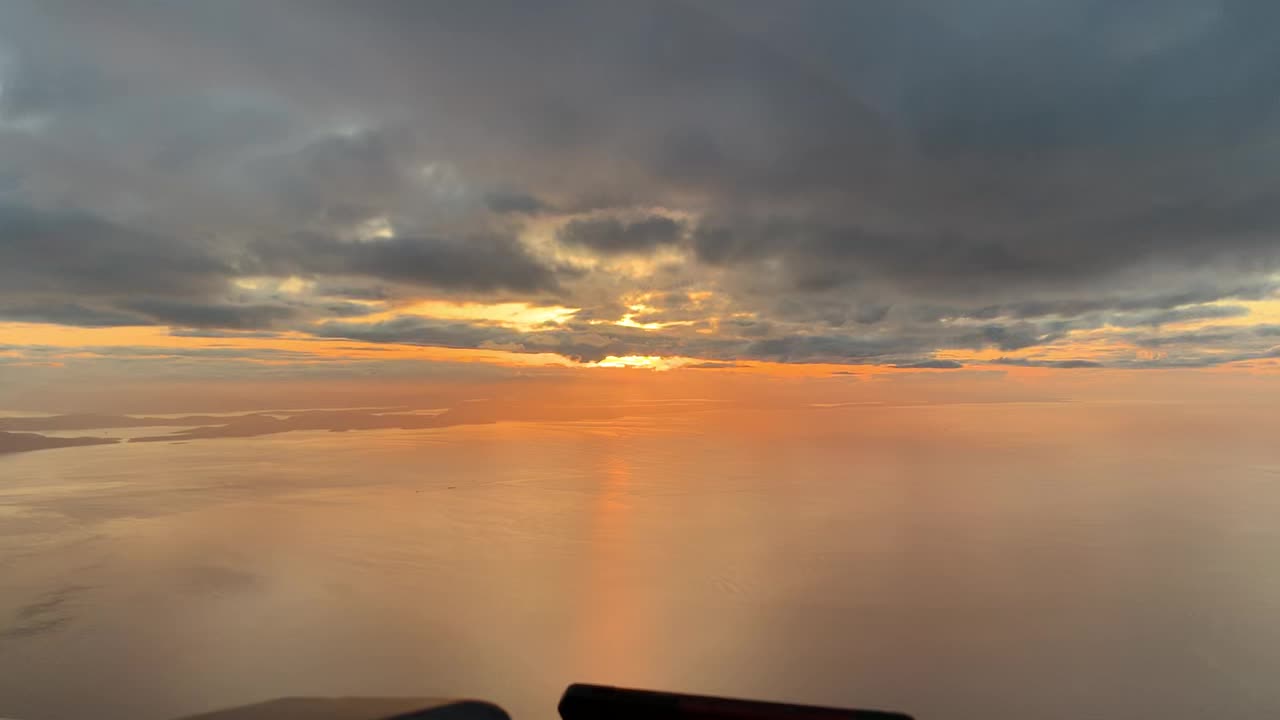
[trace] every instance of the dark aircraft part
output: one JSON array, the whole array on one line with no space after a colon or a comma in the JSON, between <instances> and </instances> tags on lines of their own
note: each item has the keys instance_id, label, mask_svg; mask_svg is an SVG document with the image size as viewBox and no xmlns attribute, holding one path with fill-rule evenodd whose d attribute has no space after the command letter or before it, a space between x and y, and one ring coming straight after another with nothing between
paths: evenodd
<instances>
[{"instance_id":1,"label":"dark aircraft part","mask_svg":"<svg viewBox=\"0 0 1280 720\"><path fill-rule=\"evenodd\" d=\"M873 710L842 709L618 688L605 686L574 684L566 690L559 704L562 720L912 720L909 715ZM188 717L182 720L511 720L505 711L490 703L472 700L405 698L287 698Z\"/></svg>"},{"instance_id":2,"label":"dark aircraft part","mask_svg":"<svg viewBox=\"0 0 1280 720\"><path fill-rule=\"evenodd\" d=\"M181 720L511 720L506 712L491 703L469 700L413 698L286 698L187 717Z\"/></svg>"},{"instance_id":3,"label":"dark aircraft part","mask_svg":"<svg viewBox=\"0 0 1280 720\"><path fill-rule=\"evenodd\" d=\"M574 684L567 689L559 705L562 720L913 720L910 716L898 713L873 710L844 709L671 693L580 684Z\"/></svg>"}]
</instances>

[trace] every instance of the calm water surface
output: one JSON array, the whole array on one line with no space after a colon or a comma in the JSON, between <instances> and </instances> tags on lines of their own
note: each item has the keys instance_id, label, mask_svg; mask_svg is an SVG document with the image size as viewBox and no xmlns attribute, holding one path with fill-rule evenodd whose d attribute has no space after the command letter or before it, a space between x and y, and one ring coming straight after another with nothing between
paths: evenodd
<instances>
[{"instance_id":1,"label":"calm water surface","mask_svg":"<svg viewBox=\"0 0 1280 720\"><path fill-rule=\"evenodd\" d=\"M550 719L559 690L573 680L907 710L923 718L1254 718L1280 715L1280 451L1271 412L1234 409L1050 405L808 408L775 413L703 412L602 422L506 423L416 431L304 432L255 438L87 447L0 456L0 717L150 719L287 695L473 695L498 701L517 718Z\"/></svg>"}]
</instances>

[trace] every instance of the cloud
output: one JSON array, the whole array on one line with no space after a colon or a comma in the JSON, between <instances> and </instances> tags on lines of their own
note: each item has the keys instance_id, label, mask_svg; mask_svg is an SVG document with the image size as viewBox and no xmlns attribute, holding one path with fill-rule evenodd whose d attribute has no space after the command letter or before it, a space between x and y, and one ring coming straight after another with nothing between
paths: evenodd
<instances>
[{"instance_id":1,"label":"cloud","mask_svg":"<svg viewBox=\"0 0 1280 720\"><path fill-rule=\"evenodd\" d=\"M233 331L233 329L172 328L171 328L168 333L175 337L232 337L255 338L279 337L280 333L265 331Z\"/></svg>"},{"instance_id":2,"label":"cloud","mask_svg":"<svg viewBox=\"0 0 1280 720\"><path fill-rule=\"evenodd\" d=\"M1080 360L1071 360L1055 361L1048 364L1052 367L1068 369L1091 368L1096 368L1103 367L1102 363L1086 360Z\"/></svg>"},{"instance_id":3,"label":"cloud","mask_svg":"<svg viewBox=\"0 0 1280 720\"><path fill-rule=\"evenodd\" d=\"M1067 369L1099 368L1105 366L1102 362L1082 359L1073 359L1053 361L1039 360L1024 358L1001 357L991 361L992 364L1025 367L1041 367Z\"/></svg>"},{"instance_id":4,"label":"cloud","mask_svg":"<svg viewBox=\"0 0 1280 720\"><path fill-rule=\"evenodd\" d=\"M71 302L52 300L44 302L25 299L18 303L0 304L0 319L23 322L48 323L79 327L103 327L150 324L148 320L141 316L116 310L93 308Z\"/></svg>"},{"instance_id":5,"label":"cloud","mask_svg":"<svg viewBox=\"0 0 1280 720\"><path fill-rule=\"evenodd\" d=\"M347 323L334 321L322 323L310 329L317 336L369 342L387 342L461 348L474 348L486 345L505 345L518 344L523 334L501 327L459 322L448 322L413 316L401 316L394 319L372 323Z\"/></svg>"},{"instance_id":6,"label":"cloud","mask_svg":"<svg viewBox=\"0 0 1280 720\"><path fill-rule=\"evenodd\" d=\"M549 209L539 199L532 195L525 193L510 191L491 191L484 196L484 201L487 207L494 212L502 214L512 213L535 214Z\"/></svg>"},{"instance_id":7,"label":"cloud","mask_svg":"<svg viewBox=\"0 0 1280 720\"><path fill-rule=\"evenodd\" d=\"M509 347L589 359L608 354L680 354L726 364L750 359L888 364L945 350L1054 351L1095 357L1074 344L1115 340L1167 355L1145 360L1106 356L1107 366L1212 362L1261 352L1257 333L1189 330L1190 323L1247 318L1255 303L1273 298L1280 269L1280 97L1256 90L1280 82L1280 51L1268 33L1280 11L1262 0L1120 4L978 0L972 3L652 2L613 4L558 0L537 6L483 0L463 5L301 3L163 4L140 14L106 4L6 5L0 17L0 318L81 326L160 324L204 330L269 329L465 347ZM397 319L365 325L349 319L423 300L550 302L581 309L575 321L537 334L479 325ZM646 330L612 326L639 303Z\"/></svg>"},{"instance_id":8,"label":"cloud","mask_svg":"<svg viewBox=\"0 0 1280 720\"><path fill-rule=\"evenodd\" d=\"M264 273L279 275L357 276L440 289L485 292L504 290L531 292L554 291L558 283L553 270L534 259L512 236L482 235L459 239L395 237L359 242L344 242L328 236L312 234L295 234L254 245L253 256Z\"/></svg>"},{"instance_id":9,"label":"cloud","mask_svg":"<svg viewBox=\"0 0 1280 720\"><path fill-rule=\"evenodd\" d=\"M575 219L566 224L558 235L560 242L567 245L589 249L602 254L609 255L650 252L660 247L673 245L680 240L682 230L679 223L667 217L654 216L643 219L625 222L614 218L600 219Z\"/></svg>"},{"instance_id":10,"label":"cloud","mask_svg":"<svg viewBox=\"0 0 1280 720\"><path fill-rule=\"evenodd\" d=\"M959 369L965 366L961 363L953 360L937 359L930 359L916 362L892 365L899 369Z\"/></svg>"},{"instance_id":11,"label":"cloud","mask_svg":"<svg viewBox=\"0 0 1280 720\"><path fill-rule=\"evenodd\" d=\"M121 302L124 308L138 312L148 317L153 324L163 324L196 328L253 329L266 328L282 324L300 314L298 308L276 305L215 305L153 299Z\"/></svg>"},{"instance_id":12,"label":"cloud","mask_svg":"<svg viewBox=\"0 0 1280 720\"><path fill-rule=\"evenodd\" d=\"M1223 299L1242 300L1263 300L1273 295L1280 286L1273 279L1234 285L1203 281L1175 291L1138 292L1122 291L1099 297L1027 299L1005 304L976 307L919 305L912 310L918 320L933 322L943 319L959 319L992 320L1002 318L1026 320L1051 317L1070 318L1087 317L1117 325L1155 325L1193 320L1243 316L1248 308L1236 305L1215 305L1209 304Z\"/></svg>"},{"instance_id":13,"label":"cloud","mask_svg":"<svg viewBox=\"0 0 1280 720\"><path fill-rule=\"evenodd\" d=\"M1221 345L1224 341L1230 341L1239 337L1243 331L1232 329L1210 330L1135 338L1134 343L1140 346L1150 348L1157 348L1169 346L1186 345L1200 347Z\"/></svg>"},{"instance_id":14,"label":"cloud","mask_svg":"<svg viewBox=\"0 0 1280 720\"><path fill-rule=\"evenodd\" d=\"M1249 308L1241 305L1205 305L1201 306L1182 307L1164 310L1139 313L1118 313L1106 319L1109 324L1120 326L1130 326L1143 325L1156 326L1202 320L1246 317L1250 312Z\"/></svg>"},{"instance_id":15,"label":"cloud","mask_svg":"<svg viewBox=\"0 0 1280 720\"><path fill-rule=\"evenodd\" d=\"M81 212L32 209L28 207L0 206L0 292L7 296L50 295L67 302L79 295L111 295L128 292L170 296L215 291L236 272L230 262L218 257L216 248L205 244L167 238L115 224Z\"/></svg>"}]
</instances>

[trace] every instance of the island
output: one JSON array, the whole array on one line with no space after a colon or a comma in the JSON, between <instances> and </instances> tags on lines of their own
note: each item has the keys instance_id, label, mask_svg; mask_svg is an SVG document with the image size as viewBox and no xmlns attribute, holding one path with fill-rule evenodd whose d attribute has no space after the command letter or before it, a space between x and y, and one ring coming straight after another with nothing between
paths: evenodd
<instances>
[{"instance_id":1,"label":"island","mask_svg":"<svg viewBox=\"0 0 1280 720\"><path fill-rule=\"evenodd\" d=\"M51 437L33 433L22 433L0 432L0 454L12 453L46 449L80 446L111 444L117 443L117 439L96 437Z\"/></svg>"}]
</instances>

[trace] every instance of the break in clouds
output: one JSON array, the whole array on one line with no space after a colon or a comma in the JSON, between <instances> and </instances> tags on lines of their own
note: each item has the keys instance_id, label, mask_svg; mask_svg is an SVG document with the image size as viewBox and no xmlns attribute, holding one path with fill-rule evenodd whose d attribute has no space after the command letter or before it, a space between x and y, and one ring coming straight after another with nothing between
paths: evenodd
<instances>
[{"instance_id":1,"label":"break in clouds","mask_svg":"<svg viewBox=\"0 0 1280 720\"><path fill-rule=\"evenodd\" d=\"M1280 6L1267 0L883 2L871 2L7 3L0 7L0 319L84 327L164 325L175 334L300 333L325 338L553 353L588 362L612 355L678 355L724 366L752 360L859 363L942 369L962 366L966 357L1059 368L1199 366L1276 357L1277 325L1249 318L1280 283L1280 47L1274 41ZM554 320L536 323L435 316L419 307L427 300L565 308Z\"/></svg>"}]
</instances>

